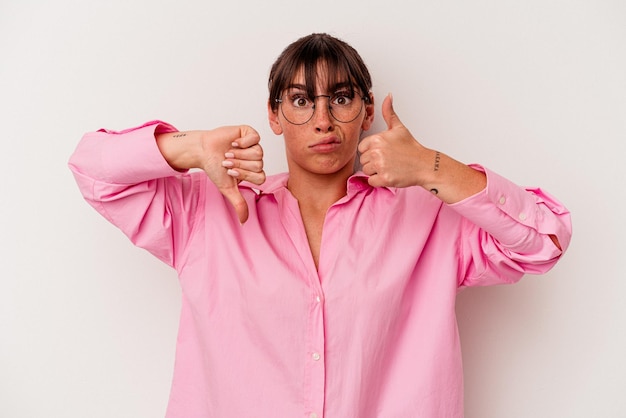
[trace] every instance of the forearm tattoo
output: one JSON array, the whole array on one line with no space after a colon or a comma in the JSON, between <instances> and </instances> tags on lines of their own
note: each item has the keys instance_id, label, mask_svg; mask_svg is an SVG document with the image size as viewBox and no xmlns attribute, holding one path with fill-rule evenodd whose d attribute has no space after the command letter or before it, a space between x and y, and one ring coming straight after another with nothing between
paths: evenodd
<instances>
[{"instance_id":1,"label":"forearm tattoo","mask_svg":"<svg viewBox=\"0 0 626 418\"><path fill-rule=\"evenodd\" d=\"M434 171L439 171L440 163L440 152L438 151L436 151L435 156ZM438 189L434 188L433 188L429 191L435 195L439 194L438 193Z\"/></svg>"},{"instance_id":2,"label":"forearm tattoo","mask_svg":"<svg viewBox=\"0 0 626 418\"><path fill-rule=\"evenodd\" d=\"M186 133L176 133L178 134L174 134L173 137L176 138L185 137L186 135Z\"/></svg>"}]
</instances>

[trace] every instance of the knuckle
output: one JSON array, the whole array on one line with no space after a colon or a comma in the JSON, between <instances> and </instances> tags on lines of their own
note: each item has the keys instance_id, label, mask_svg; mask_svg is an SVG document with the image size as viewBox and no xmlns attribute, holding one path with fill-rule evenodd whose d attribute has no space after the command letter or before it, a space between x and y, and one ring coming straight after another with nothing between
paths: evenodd
<instances>
[{"instance_id":1,"label":"knuckle","mask_svg":"<svg viewBox=\"0 0 626 418\"><path fill-rule=\"evenodd\" d=\"M259 185L265 182L266 178L264 171L259 173L256 173L255 176L251 176L249 180L247 180L253 183Z\"/></svg>"}]
</instances>

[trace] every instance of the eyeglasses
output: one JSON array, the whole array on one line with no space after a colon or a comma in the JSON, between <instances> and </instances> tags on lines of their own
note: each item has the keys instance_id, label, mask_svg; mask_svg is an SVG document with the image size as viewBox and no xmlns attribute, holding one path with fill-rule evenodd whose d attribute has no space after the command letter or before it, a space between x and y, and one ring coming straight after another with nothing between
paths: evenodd
<instances>
[{"instance_id":1,"label":"eyeglasses","mask_svg":"<svg viewBox=\"0 0 626 418\"><path fill-rule=\"evenodd\" d=\"M316 102L319 98L324 97L328 99L328 109L333 118L339 122L348 123L356 120L362 110L365 98L360 96L358 93L347 90L337 92L332 95L318 95L311 98L301 91L297 91L284 94L281 99L274 100L281 105L281 111L286 120L292 124L297 125L301 125L305 124L311 120L314 114L316 106Z\"/></svg>"}]
</instances>

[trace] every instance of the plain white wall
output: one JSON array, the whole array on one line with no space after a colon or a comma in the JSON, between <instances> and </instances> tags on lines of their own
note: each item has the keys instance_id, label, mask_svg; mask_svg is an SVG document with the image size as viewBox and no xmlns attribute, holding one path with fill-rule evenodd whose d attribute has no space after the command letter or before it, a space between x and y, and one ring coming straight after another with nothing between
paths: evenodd
<instances>
[{"instance_id":1,"label":"plain white wall","mask_svg":"<svg viewBox=\"0 0 626 418\"><path fill-rule=\"evenodd\" d=\"M360 1L158 1L0 0L0 190L0 416L14 418L39 417L156 417L164 415L172 372L180 294L174 272L136 247L83 202L65 163L84 132L101 128L122 129L159 117L184 130L247 122L261 131L268 173L285 170L281 139L269 131L265 111L267 73L273 60L288 43L313 31L327 31L348 41L362 53L374 77L374 94L380 99L391 90L399 117L426 146L440 149L465 162L481 162L522 185L539 185L558 197L572 210L575 234L569 252L555 269L543 277L528 277L518 285L468 290L460 294L458 308L466 376L466 414L468 418L579 417L626 417L626 320L624 252L624 166L626 131L626 6L619 0ZM373 131L385 128L380 115Z\"/></svg>"}]
</instances>

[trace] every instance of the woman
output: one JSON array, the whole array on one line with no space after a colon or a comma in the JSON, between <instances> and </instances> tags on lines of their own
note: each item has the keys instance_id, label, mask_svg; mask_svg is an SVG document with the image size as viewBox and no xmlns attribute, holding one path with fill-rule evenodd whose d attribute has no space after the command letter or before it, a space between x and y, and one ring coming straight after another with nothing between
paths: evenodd
<instances>
[{"instance_id":1,"label":"woman","mask_svg":"<svg viewBox=\"0 0 626 418\"><path fill-rule=\"evenodd\" d=\"M213 130L180 132L164 122L152 122L123 132L103 131L86 134L69 162L85 199L132 239L178 271L183 297L174 376L167 417L463 417L461 356L454 309L456 294L461 287L516 282L526 273L543 274L555 264L569 244L571 228L568 210L540 189L525 190L479 165L467 166L416 141L394 112L391 95L382 100L382 114L388 130L359 140L374 122L374 103L369 72L358 53L345 42L325 34L311 34L289 45L274 63L269 80L268 119L273 132L284 137L289 172L265 178L259 134L249 126L221 127Z\"/></svg>"}]
</instances>

